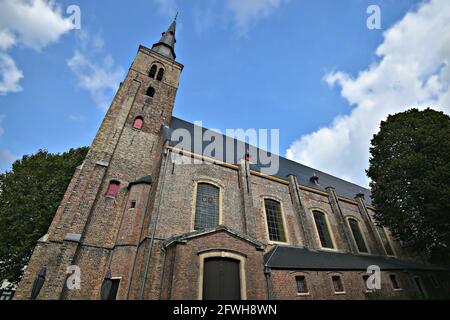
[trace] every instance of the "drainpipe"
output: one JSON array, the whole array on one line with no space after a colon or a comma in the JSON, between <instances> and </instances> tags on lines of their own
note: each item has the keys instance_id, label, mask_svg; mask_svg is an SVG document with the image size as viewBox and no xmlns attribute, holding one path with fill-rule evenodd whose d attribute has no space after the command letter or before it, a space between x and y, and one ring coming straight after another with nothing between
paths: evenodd
<instances>
[{"instance_id":1,"label":"drainpipe","mask_svg":"<svg viewBox=\"0 0 450 320\"><path fill-rule=\"evenodd\" d=\"M144 271L144 275L139 294L139 299L143 301L145 285L147 281L147 275L149 267L150 259L152 253L153 245L157 227L161 202L164 186L165 178L167 170L167 166L169 158L169 152L166 147L167 147L167 143L165 144L163 154L164 160L164 164L163 173L161 179L161 186L158 195L158 201L155 212L155 218L152 232L151 237L146 240L150 242L146 253L144 265L145 266Z\"/></svg>"},{"instance_id":2,"label":"drainpipe","mask_svg":"<svg viewBox=\"0 0 450 320\"><path fill-rule=\"evenodd\" d=\"M272 300L273 298L273 294L271 282L271 268L269 267L269 263L272 258L276 252L278 250L279 246L275 246L275 247L267 260L264 265L264 273L266 281L267 295L268 300Z\"/></svg>"},{"instance_id":3,"label":"drainpipe","mask_svg":"<svg viewBox=\"0 0 450 320\"><path fill-rule=\"evenodd\" d=\"M271 280L271 268L267 267L264 268L264 273L266 282L267 294L267 298L268 300L272 300L273 295L272 291Z\"/></svg>"},{"instance_id":4,"label":"drainpipe","mask_svg":"<svg viewBox=\"0 0 450 320\"><path fill-rule=\"evenodd\" d=\"M164 256L163 257L163 265L161 269L160 276L159 294L159 298L157 299L161 300L162 294L163 282L165 274L165 269L167 254L167 250L164 246L161 248L161 252L162 250Z\"/></svg>"}]
</instances>

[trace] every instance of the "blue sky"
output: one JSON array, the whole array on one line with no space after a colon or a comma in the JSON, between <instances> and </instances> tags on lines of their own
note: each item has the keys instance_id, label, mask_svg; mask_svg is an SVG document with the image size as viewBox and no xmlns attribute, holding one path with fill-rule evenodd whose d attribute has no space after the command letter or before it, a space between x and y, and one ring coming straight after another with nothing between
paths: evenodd
<instances>
[{"instance_id":1,"label":"blue sky","mask_svg":"<svg viewBox=\"0 0 450 320\"><path fill-rule=\"evenodd\" d=\"M280 128L280 154L361 184L368 183L363 171L367 166L369 140L380 122L387 114L404 110L410 105L429 106L448 112L450 96L448 92L450 51L444 45L445 36L450 34L449 1L377 0L349 0L345 1L323 0L240 0L209 1L143 0L55 1L56 5L51 6L39 0L16 0L17 5L28 6L30 13L20 25L5 18L7 10L0 10L0 60L0 84L8 73L9 85L0 88L0 171L9 170L12 159L44 149L59 153L73 147L90 145L119 83L133 60L140 44L151 46L168 26L176 10L180 10L176 46L177 60L185 65L173 115L189 121L203 121L204 126L224 130L230 128ZM381 8L382 30L369 30L366 25L368 5L377 4ZM81 8L81 30L70 30L64 22L67 18L66 9L72 3ZM403 89L420 80L425 92L411 94ZM0 7L9 6L8 10L23 10L0 0ZM429 36L425 31L442 29L439 36ZM413 45L414 56L402 52ZM438 54L430 54L435 46L441 48ZM428 23L430 15L438 21ZM46 23L48 27L35 30ZM420 24L421 30L414 30Z\"/></svg>"}]
</instances>

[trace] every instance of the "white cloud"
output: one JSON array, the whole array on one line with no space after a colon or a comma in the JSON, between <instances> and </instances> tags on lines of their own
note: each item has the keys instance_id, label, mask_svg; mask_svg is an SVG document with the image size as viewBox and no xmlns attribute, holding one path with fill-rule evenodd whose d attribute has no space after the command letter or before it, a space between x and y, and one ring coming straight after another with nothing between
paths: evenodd
<instances>
[{"instance_id":1,"label":"white cloud","mask_svg":"<svg viewBox=\"0 0 450 320\"><path fill-rule=\"evenodd\" d=\"M227 0L227 4L230 10L232 11L239 33L244 34L248 31L248 29L252 22L258 19L265 17L269 15L275 10L284 2L287 0Z\"/></svg>"},{"instance_id":2,"label":"white cloud","mask_svg":"<svg viewBox=\"0 0 450 320\"><path fill-rule=\"evenodd\" d=\"M73 25L68 19L63 17L60 9L53 1L35 0L0 0L0 78L2 79L0 85L0 94L4 95L11 92L20 92L22 89L19 83L23 77L23 73L18 69L14 60L6 51L16 45L23 45L37 50L41 50L48 45L58 41L63 34L72 29Z\"/></svg>"},{"instance_id":3,"label":"white cloud","mask_svg":"<svg viewBox=\"0 0 450 320\"><path fill-rule=\"evenodd\" d=\"M81 115L69 115L69 120L75 122L83 122L85 119L85 117Z\"/></svg>"},{"instance_id":4,"label":"white cloud","mask_svg":"<svg viewBox=\"0 0 450 320\"><path fill-rule=\"evenodd\" d=\"M11 166L13 162L18 158L12 154L9 150L5 149L0 149L0 172L2 172L4 170L8 170Z\"/></svg>"},{"instance_id":5,"label":"white cloud","mask_svg":"<svg viewBox=\"0 0 450 320\"><path fill-rule=\"evenodd\" d=\"M268 16L284 3L290 0L234 0L216 1L210 0L209 2L201 1L201 5L193 7L193 18L196 31L202 33L211 26L214 18L216 23L222 24L226 21L232 19L236 27L237 32L241 35L245 35L248 31L252 23L261 18ZM177 11L179 2L176 0L152 0L157 7L158 13L165 17L173 17Z\"/></svg>"},{"instance_id":6,"label":"white cloud","mask_svg":"<svg viewBox=\"0 0 450 320\"><path fill-rule=\"evenodd\" d=\"M88 30L87 28L82 28L84 29L77 30L77 38L79 42L80 49L84 51L95 52L95 53L100 52L104 49L105 43L104 39L100 33L91 34Z\"/></svg>"},{"instance_id":7,"label":"white cloud","mask_svg":"<svg viewBox=\"0 0 450 320\"><path fill-rule=\"evenodd\" d=\"M174 16L177 11L177 5L176 0L153 0L154 4L157 6L159 14L163 16Z\"/></svg>"},{"instance_id":8,"label":"white cloud","mask_svg":"<svg viewBox=\"0 0 450 320\"><path fill-rule=\"evenodd\" d=\"M88 91L99 109L106 111L110 104L113 96L125 75L125 70L120 66L115 64L113 57L109 54L105 54L105 42L100 32L95 33L91 32L88 28L84 27L83 29L77 31L78 48L67 62L68 66L76 76L78 87ZM80 121L80 119L76 119L72 115L69 120L74 121Z\"/></svg>"},{"instance_id":9,"label":"white cloud","mask_svg":"<svg viewBox=\"0 0 450 320\"><path fill-rule=\"evenodd\" d=\"M5 51L10 48L16 44L16 40L14 36L10 31L6 30L1 30L0 28L0 51Z\"/></svg>"},{"instance_id":10,"label":"white cloud","mask_svg":"<svg viewBox=\"0 0 450 320\"><path fill-rule=\"evenodd\" d=\"M10 151L6 149L0 149L0 172L4 171L2 170L7 170L11 165L17 158ZM5 116L0 114L0 137L4 134L4 130L1 125L5 117Z\"/></svg>"},{"instance_id":11,"label":"white cloud","mask_svg":"<svg viewBox=\"0 0 450 320\"><path fill-rule=\"evenodd\" d=\"M68 65L77 77L77 85L81 88L89 91L92 97L99 108L104 111L109 107L111 97L117 89L120 82L123 78L125 72L123 68L119 66L115 66L113 58L109 55L105 56L100 63L92 62L87 56L77 50L73 57L67 61Z\"/></svg>"},{"instance_id":12,"label":"white cloud","mask_svg":"<svg viewBox=\"0 0 450 320\"><path fill-rule=\"evenodd\" d=\"M201 34L205 32L213 26L215 17L213 12L213 8L211 7L195 6L193 9L193 20L195 29L197 33Z\"/></svg>"},{"instance_id":13,"label":"white cloud","mask_svg":"<svg viewBox=\"0 0 450 320\"><path fill-rule=\"evenodd\" d=\"M12 92L19 92L23 90L19 83L23 76L22 71L18 69L14 60L8 55L0 52L0 96Z\"/></svg>"},{"instance_id":14,"label":"white cloud","mask_svg":"<svg viewBox=\"0 0 450 320\"><path fill-rule=\"evenodd\" d=\"M354 77L343 72L337 72L326 75L325 80L330 86L340 86L341 94L354 108L350 114L336 117L331 124L312 133L301 137L293 143L287 151L287 157L366 186L369 182L364 170L368 167L370 141L373 135L378 131L380 122L390 114L404 111L412 107L422 108L429 107L448 113L450 112L450 2L446 0L432 0L423 3L417 10L408 13L384 34L384 40L375 53L382 59Z\"/></svg>"},{"instance_id":15,"label":"white cloud","mask_svg":"<svg viewBox=\"0 0 450 320\"><path fill-rule=\"evenodd\" d=\"M35 0L0 0L0 30L8 30L16 35L18 41L25 45L39 50L51 43L58 41L61 35L72 29L73 26L69 19L63 17L61 10L53 1Z\"/></svg>"}]
</instances>

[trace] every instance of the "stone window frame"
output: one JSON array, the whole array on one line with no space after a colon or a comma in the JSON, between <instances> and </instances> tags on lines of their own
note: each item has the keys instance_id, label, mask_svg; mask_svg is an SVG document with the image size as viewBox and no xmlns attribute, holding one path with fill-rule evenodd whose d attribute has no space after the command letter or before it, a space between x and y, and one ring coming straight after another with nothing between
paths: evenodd
<instances>
[{"instance_id":1,"label":"stone window frame","mask_svg":"<svg viewBox=\"0 0 450 320\"><path fill-rule=\"evenodd\" d=\"M279 197L271 195L261 195L260 197L260 201L263 214L263 220L264 222L266 239L269 244L279 244L283 245L290 244L290 239L286 221L285 212L283 202ZM266 199L275 201L279 203L280 204L281 216L286 241L284 242L271 240L270 237L268 226L267 215L265 205L265 201Z\"/></svg>"},{"instance_id":2,"label":"stone window frame","mask_svg":"<svg viewBox=\"0 0 450 320\"><path fill-rule=\"evenodd\" d=\"M368 273L364 271L362 272L358 272L358 274L361 278L363 285L363 289L365 293L370 293L378 291L375 289L368 289L366 285L366 280L365 282L364 277L370 277L370 273L369 275Z\"/></svg>"},{"instance_id":3,"label":"stone window frame","mask_svg":"<svg viewBox=\"0 0 450 320\"><path fill-rule=\"evenodd\" d=\"M403 291L402 285L401 284L399 280L399 278L397 273L389 273L388 276L389 281L392 289L394 290L392 291ZM398 286L398 288L395 288L393 282L391 278L391 276L394 276L397 284Z\"/></svg>"},{"instance_id":4,"label":"stone window frame","mask_svg":"<svg viewBox=\"0 0 450 320\"><path fill-rule=\"evenodd\" d=\"M120 189L122 185L121 181L117 179L111 179L107 182L106 189L106 190L104 194L105 198L110 199L117 199L120 193ZM115 194L115 195L110 194L110 188L113 184L117 185L117 191Z\"/></svg>"},{"instance_id":5,"label":"stone window frame","mask_svg":"<svg viewBox=\"0 0 450 320\"><path fill-rule=\"evenodd\" d=\"M158 68L157 64L153 63L152 63L148 71L147 72L148 76L152 79L154 79L157 73L158 69Z\"/></svg>"},{"instance_id":6,"label":"stone window frame","mask_svg":"<svg viewBox=\"0 0 450 320\"><path fill-rule=\"evenodd\" d=\"M350 214L345 216L345 219L351 234L352 239L359 254L364 255L371 255L371 251L368 240L364 231L362 228L363 224L360 218ZM359 249L349 221L351 219L356 220L358 224L359 231L363 239L367 252L361 252Z\"/></svg>"},{"instance_id":7,"label":"stone window frame","mask_svg":"<svg viewBox=\"0 0 450 320\"><path fill-rule=\"evenodd\" d=\"M332 290L335 295L347 295L346 288L344 281L344 274L340 272L328 272L327 275L329 277L329 281ZM333 281L333 277L336 277L337 275L340 279L342 285L343 291L335 291L335 289Z\"/></svg>"},{"instance_id":8,"label":"stone window frame","mask_svg":"<svg viewBox=\"0 0 450 320\"><path fill-rule=\"evenodd\" d=\"M122 276L117 276L115 277L111 277L111 280L119 280L119 285L118 285L116 294L115 301L119 300L117 298L119 295L120 289L123 281L122 280Z\"/></svg>"},{"instance_id":9,"label":"stone window frame","mask_svg":"<svg viewBox=\"0 0 450 320\"><path fill-rule=\"evenodd\" d=\"M234 250L224 249L216 249L212 250L208 250L204 252L199 252L199 270L197 294L197 300L203 300L203 291L204 269L204 263L206 259L211 258L223 258L235 260L239 262L240 286L241 300L247 300L246 270L246 264L247 256L241 253Z\"/></svg>"},{"instance_id":10,"label":"stone window frame","mask_svg":"<svg viewBox=\"0 0 450 320\"><path fill-rule=\"evenodd\" d=\"M223 195L224 189L223 185L218 182L217 180L209 178L198 178L200 179L195 179L193 180L194 184L193 191L192 206L191 219L191 223L190 230L193 231L200 231L195 229L195 222L196 212L197 198L198 184L209 184L218 188L219 188L219 213L218 226L223 224Z\"/></svg>"},{"instance_id":11,"label":"stone window frame","mask_svg":"<svg viewBox=\"0 0 450 320\"><path fill-rule=\"evenodd\" d=\"M145 88L145 96L149 98L154 98L156 94L156 89L152 86L148 86L146 90Z\"/></svg>"},{"instance_id":12,"label":"stone window frame","mask_svg":"<svg viewBox=\"0 0 450 320\"><path fill-rule=\"evenodd\" d=\"M163 82L166 71L165 67L164 66L159 68L158 69L155 79L156 81Z\"/></svg>"},{"instance_id":13,"label":"stone window frame","mask_svg":"<svg viewBox=\"0 0 450 320\"><path fill-rule=\"evenodd\" d=\"M144 117L141 115L137 115L134 119L132 129L138 131L142 131L143 128L145 124ZM137 121L140 120L141 122L140 127L137 126Z\"/></svg>"},{"instance_id":14,"label":"stone window frame","mask_svg":"<svg viewBox=\"0 0 450 320\"><path fill-rule=\"evenodd\" d=\"M326 251L337 252L339 251L336 240L334 234L334 232L331 226L328 215L329 215L326 211L320 208L316 207L310 207L309 210L314 226L314 231L315 229L314 236L320 249L321 250ZM318 228L314 217L314 213L315 211L322 212L325 216L325 218L330 236L333 246L333 248L323 247L321 242L320 239Z\"/></svg>"},{"instance_id":15,"label":"stone window frame","mask_svg":"<svg viewBox=\"0 0 450 320\"><path fill-rule=\"evenodd\" d=\"M149 66L146 71L147 74L150 78L156 81L156 79L159 69L162 68L165 70L167 69L165 65L165 64L158 60L153 60L149 65ZM155 64L157 68L156 71L156 72L153 78L151 77L150 77L150 73L151 69ZM165 74L165 71L164 72Z\"/></svg>"},{"instance_id":16,"label":"stone window frame","mask_svg":"<svg viewBox=\"0 0 450 320\"><path fill-rule=\"evenodd\" d=\"M311 291L312 286L309 285L310 281L309 282L310 276L309 272L303 271L295 271L290 273L294 278L295 284L295 288L297 292L296 291L296 296L311 296L312 292ZM306 287L308 291L303 293L299 292L298 291L297 287L296 278L300 276L303 276L305 279Z\"/></svg>"},{"instance_id":17,"label":"stone window frame","mask_svg":"<svg viewBox=\"0 0 450 320\"><path fill-rule=\"evenodd\" d=\"M383 229L384 233L389 244L391 248L393 253L392 255L388 254L384 246L381 236L378 231L377 226L376 224L375 227L375 228L377 236L380 240L383 245L383 248L386 253L387 256L391 257L395 257L399 256L397 254L393 240L392 240L387 228L383 226L379 225L379 227Z\"/></svg>"}]
</instances>

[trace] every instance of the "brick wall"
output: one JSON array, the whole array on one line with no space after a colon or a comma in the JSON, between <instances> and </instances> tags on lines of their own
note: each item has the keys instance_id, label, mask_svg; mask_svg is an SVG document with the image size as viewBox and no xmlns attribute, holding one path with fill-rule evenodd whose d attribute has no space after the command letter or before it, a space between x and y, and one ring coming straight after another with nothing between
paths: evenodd
<instances>
[{"instance_id":1,"label":"brick wall","mask_svg":"<svg viewBox=\"0 0 450 320\"><path fill-rule=\"evenodd\" d=\"M166 264L164 284L162 291L163 297L170 299L182 300L191 299L195 300L198 299L199 289L199 279L202 275L199 274L200 259L199 254L202 250L213 249L218 251L227 250L237 252L245 256L245 267L247 294L247 299L251 300L266 299L266 293L264 273L263 251L256 248L255 245L228 233L225 230L188 240L185 244L174 244L166 256ZM170 276L173 267L173 277Z\"/></svg>"},{"instance_id":2,"label":"brick wall","mask_svg":"<svg viewBox=\"0 0 450 320\"><path fill-rule=\"evenodd\" d=\"M347 299L360 300L369 299L363 278L366 273L362 271L298 271L272 270L271 277L274 299L287 300L349 300ZM444 287L436 288L429 282L430 274L428 273L396 271L382 271L381 276L381 292L377 291L377 296L387 299L412 299L418 297L418 289L412 281L413 277L419 275L424 282L430 298L440 298L448 296L448 289L444 289ZM305 276L309 292L306 294L298 294L295 276ZM345 293L335 293L331 278L336 275L341 277ZM389 276L395 274L401 289L394 291ZM436 273L437 279L448 279L448 275Z\"/></svg>"}]
</instances>

